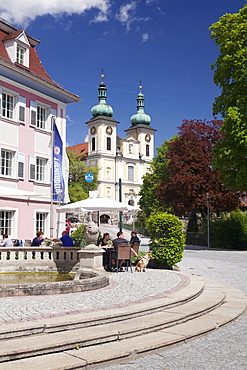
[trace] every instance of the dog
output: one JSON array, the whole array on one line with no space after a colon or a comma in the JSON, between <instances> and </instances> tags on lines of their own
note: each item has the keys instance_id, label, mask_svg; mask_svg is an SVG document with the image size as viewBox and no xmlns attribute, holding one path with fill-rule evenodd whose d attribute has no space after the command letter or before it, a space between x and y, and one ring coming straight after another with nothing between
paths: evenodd
<instances>
[{"instance_id":1,"label":"dog","mask_svg":"<svg viewBox=\"0 0 247 370\"><path fill-rule=\"evenodd\" d=\"M147 266L149 262L149 261L152 257L151 253L147 253L144 257L141 258L141 261L140 259L136 265L135 270L135 271L140 272L145 272Z\"/></svg>"}]
</instances>

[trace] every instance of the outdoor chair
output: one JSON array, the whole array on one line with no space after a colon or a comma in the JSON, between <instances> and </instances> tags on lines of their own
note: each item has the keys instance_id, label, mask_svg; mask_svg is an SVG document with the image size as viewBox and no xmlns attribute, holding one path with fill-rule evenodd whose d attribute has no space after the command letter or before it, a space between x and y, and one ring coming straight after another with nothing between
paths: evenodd
<instances>
[{"instance_id":1,"label":"outdoor chair","mask_svg":"<svg viewBox=\"0 0 247 370\"><path fill-rule=\"evenodd\" d=\"M132 247L132 248L138 255L139 251L140 242L134 242L131 247ZM132 251L132 256L134 256L134 254Z\"/></svg>"},{"instance_id":2,"label":"outdoor chair","mask_svg":"<svg viewBox=\"0 0 247 370\"><path fill-rule=\"evenodd\" d=\"M131 246L127 244L122 244L124 245L118 245L117 248L116 265L117 272L118 272L119 264L119 260L126 260L126 261L127 271L129 266L132 273L133 271L132 272L131 257Z\"/></svg>"}]
</instances>

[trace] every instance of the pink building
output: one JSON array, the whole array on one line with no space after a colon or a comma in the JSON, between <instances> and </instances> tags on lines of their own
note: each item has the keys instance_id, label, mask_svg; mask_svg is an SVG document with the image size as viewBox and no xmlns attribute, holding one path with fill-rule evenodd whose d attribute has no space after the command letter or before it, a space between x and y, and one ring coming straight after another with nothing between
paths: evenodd
<instances>
[{"instance_id":1,"label":"pink building","mask_svg":"<svg viewBox=\"0 0 247 370\"><path fill-rule=\"evenodd\" d=\"M66 136L66 104L80 101L78 96L63 89L49 76L42 65L35 48L39 41L27 35L24 30L18 30L0 20L0 152L1 156L0 173L0 235L6 233L13 239L32 239L38 230L43 230L46 236L56 236L64 226L63 219L64 215L58 216L62 219L57 220L56 207L58 202L68 202L68 161L65 150ZM60 163L61 182L56 175L56 183L59 188L63 178L64 183L61 192L54 196L53 178L53 152L61 154ZM60 149L55 142L55 149L53 150L54 126L56 127L61 139Z\"/></svg>"}]
</instances>

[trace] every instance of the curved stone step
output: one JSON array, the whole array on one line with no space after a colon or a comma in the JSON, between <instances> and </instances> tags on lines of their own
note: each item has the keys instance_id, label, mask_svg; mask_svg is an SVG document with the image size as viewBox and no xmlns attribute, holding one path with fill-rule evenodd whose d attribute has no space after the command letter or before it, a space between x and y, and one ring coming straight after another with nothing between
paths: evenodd
<instances>
[{"instance_id":1,"label":"curved stone step","mask_svg":"<svg viewBox=\"0 0 247 370\"><path fill-rule=\"evenodd\" d=\"M0 370L23 370L36 368L34 370L57 370L80 369L88 365L97 364L108 361L133 355L135 353L141 353L184 341L185 340L218 328L220 326L234 319L245 310L247 299L244 293L237 289L220 283L218 288L224 291L226 295L224 303L210 312L208 312L202 316L192 319L184 323L178 324L162 330L140 335L134 337L82 348L56 353L44 355L12 361L0 363ZM212 294L217 290L216 286L207 281Z\"/></svg>"},{"instance_id":2,"label":"curved stone step","mask_svg":"<svg viewBox=\"0 0 247 370\"><path fill-rule=\"evenodd\" d=\"M121 315L118 316L119 322L111 322L95 326L69 330L63 332L47 333L14 339L2 340L0 348L0 361L5 361L48 353L59 352L72 349L76 346L88 348L92 346L105 344L111 342L121 342L127 338L135 337L152 332L156 333L170 327L175 327L189 320L192 320L213 310L224 302L225 298L225 293L221 287L217 288L217 283L208 281L205 285L203 292L193 300L187 302L182 305L175 306L141 316L134 317L127 320L121 320ZM184 292L181 293L184 300Z\"/></svg>"},{"instance_id":3,"label":"curved stone step","mask_svg":"<svg viewBox=\"0 0 247 370\"><path fill-rule=\"evenodd\" d=\"M74 314L49 318L45 318L30 322L26 321L20 323L4 324L0 326L0 341L7 339L33 335L58 332L67 330L71 330L104 324L131 319L136 317L148 315L152 313L184 304L200 296L204 288L204 281L200 276L184 274L173 272L180 275L185 276L189 279L189 284L186 286L172 293L166 292L147 298L140 302L130 302L123 305L116 304L115 307L101 308L88 312L82 312L78 314Z\"/></svg>"}]
</instances>

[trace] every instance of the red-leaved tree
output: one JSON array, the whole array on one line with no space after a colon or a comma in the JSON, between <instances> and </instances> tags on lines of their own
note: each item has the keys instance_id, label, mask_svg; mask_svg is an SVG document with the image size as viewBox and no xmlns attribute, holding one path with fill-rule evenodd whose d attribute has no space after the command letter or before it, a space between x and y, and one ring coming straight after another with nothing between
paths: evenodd
<instances>
[{"instance_id":1,"label":"red-leaved tree","mask_svg":"<svg viewBox=\"0 0 247 370\"><path fill-rule=\"evenodd\" d=\"M211 211L230 211L237 208L240 204L239 193L231 191L223 187L223 183L218 180L218 173L213 171L212 166L212 161L213 157L212 152L214 145L221 135L219 131L223 121L215 119L211 121L193 120L184 120L179 129L178 137L173 141L168 144L168 150L165 157L168 161L168 180L161 182L157 189L157 194L160 200L161 204L172 208L175 214L179 216L189 213L193 208L201 212L205 212L207 208L207 193L209 194Z\"/></svg>"}]
</instances>

